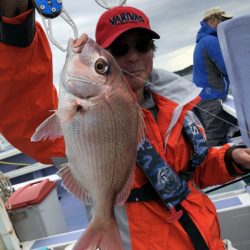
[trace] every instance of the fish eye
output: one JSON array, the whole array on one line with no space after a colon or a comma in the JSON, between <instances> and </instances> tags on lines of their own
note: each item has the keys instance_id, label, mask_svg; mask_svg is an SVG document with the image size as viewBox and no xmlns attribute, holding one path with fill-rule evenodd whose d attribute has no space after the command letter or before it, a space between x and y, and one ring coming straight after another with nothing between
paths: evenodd
<instances>
[{"instance_id":1,"label":"fish eye","mask_svg":"<svg viewBox=\"0 0 250 250\"><path fill-rule=\"evenodd\" d=\"M100 58L96 60L95 65L95 71L99 74L103 75L103 74L107 73L107 72L109 68L107 61L102 58Z\"/></svg>"}]
</instances>

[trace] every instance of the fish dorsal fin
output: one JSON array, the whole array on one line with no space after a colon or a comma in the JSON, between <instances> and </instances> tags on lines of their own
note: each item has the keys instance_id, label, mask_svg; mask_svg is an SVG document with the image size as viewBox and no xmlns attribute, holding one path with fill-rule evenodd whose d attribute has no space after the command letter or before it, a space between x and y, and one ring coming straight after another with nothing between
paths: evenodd
<instances>
[{"instance_id":1,"label":"fish dorsal fin","mask_svg":"<svg viewBox=\"0 0 250 250\"><path fill-rule=\"evenodd\" d=\"M74 195L78 198L86 203L86 204L91 205L93 204L92 201L91 197L86 191L82 185L76 180L74 176L73 176L68 163L66 163L57 173L62 179L63 182L62 185L66 190Z\"/></svg>"},{"instance_id":2,"label":"fish dorsal fin","mask_svg":"<svg viewBox=\"0 0 250 250\"><path fill-rule=\"evenodd\" d=\"M55 139L63 136L61 127L60 122L58 117L55 112L54 114L49 117L42 123L37 127L35 132L32 136L31 141L37 141L44 140L48 139L55 140Z\"/></svg>"},{"instance_id":3,"label":"fish dorsal fin","mask_svg":"<svg viewBox=\"0 0 250 250\"><path fill-rule=\"evenodd\" d=\"M125 184L122 189L118 194L116 198L116 201L115 201L118 206L119 206L123 205L126 201L128 197L129 196L134 182L135 170L136 165L134 164L132 168L129 176Z\"/></svg>"}]
</instances>

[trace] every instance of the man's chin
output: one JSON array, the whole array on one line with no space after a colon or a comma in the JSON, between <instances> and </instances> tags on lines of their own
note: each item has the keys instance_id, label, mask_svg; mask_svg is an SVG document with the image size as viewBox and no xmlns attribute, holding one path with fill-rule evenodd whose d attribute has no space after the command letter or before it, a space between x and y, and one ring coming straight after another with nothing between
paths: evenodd
<instances>
[{"instance_id":1,"label":"man's chin","mask_svg":"<svg viewBox=\"0 0 250 250\"><path fill-rule=\"evenodd\" d=\"M129 82L129 84L133 91L135 92L144 87L145 83L142 81L139 81L135 82Z\"/></svg>"},{"instance_id":2,"label":"man's chin","mask_svg":"<svg viewBox=\"0 0 250 250\"><path fill-rule=\"evenodd\" d=\"M139 85L141 82L145 82L145 75L139 72L135 73L132 74L134 75L126 75L127 79L130 79L128 80L132 81L136 83L137 81Z\"/></svg>"}]
</instances>

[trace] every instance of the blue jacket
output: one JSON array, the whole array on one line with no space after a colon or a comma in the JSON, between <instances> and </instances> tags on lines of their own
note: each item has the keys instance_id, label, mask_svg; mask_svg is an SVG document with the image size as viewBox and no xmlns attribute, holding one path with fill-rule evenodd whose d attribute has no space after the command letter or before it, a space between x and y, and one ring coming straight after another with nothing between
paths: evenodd
<instances>
[{"instance_id":1,"label":"blue jacket","mask_svg":"<svg viewBox=\"0 0 250 250\"><path fill-rule=\"evenodd\" d=\"M199 87L203 88L203 89L200 95L203 100L214 99L218 98L223 99L228 95L229 81L225 65L220 47L216 29L211 28L205 21L202 21L200 30L198 32L196 39L196 46L194 51L193 60L193 82Z\"/></svg>"}]
</instances>

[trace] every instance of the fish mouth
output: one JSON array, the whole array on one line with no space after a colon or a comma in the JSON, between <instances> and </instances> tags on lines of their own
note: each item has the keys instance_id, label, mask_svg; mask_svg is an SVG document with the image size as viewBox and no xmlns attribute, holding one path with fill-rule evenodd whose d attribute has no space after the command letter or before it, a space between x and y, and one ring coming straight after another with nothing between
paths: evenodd
<instances>
[{"instance_id":1,"label":"fish mouth","mask_svg":"<svg viewBox=\"0 0 250 250\"><path fill-rule=\"evenodd\" d=\"M81 99L83 99L88 100L97 96L100 92L100 87L94 83L90 81L81 79L74 78L76 79L69 79L65 84L64 82L64 86L68 92L77 97Z\"/></svg>"}]
</instances>

